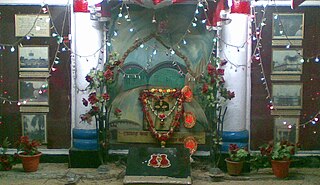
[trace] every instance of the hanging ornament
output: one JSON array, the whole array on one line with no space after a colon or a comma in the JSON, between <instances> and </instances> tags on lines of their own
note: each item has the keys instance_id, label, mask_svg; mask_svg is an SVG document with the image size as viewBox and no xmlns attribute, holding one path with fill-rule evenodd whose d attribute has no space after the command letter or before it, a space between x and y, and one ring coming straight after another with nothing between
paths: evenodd
<instances>
[{"instance_id":1,"label":"hanging ornament","mask_svg":"<svg viewBox=\"0 0 320 185\"><path fill-rule=\"evenodd\" d=\"M189 149L190 153L190 155L192 155L196 152L198 143L197 143L196 139L192 136L189 136L185 138L184 141L184 147L188 149Z\"/></svg>"},{"instance_id":2,"label":"hanging ornament","mask_svg":"<svg viewBox=\"0 0 320 185\"><path fill-rule=\"evenodd\" d=\"M190 87L189 86L185 86L181 91L183 95L186 102L191 102L193 98L193 93Z\"/></svg>"},{"instance_id":3,"label":"hanging ornament","mask_svg":"<svg viewBox=\"0 0 320 185\"><path fill-rule=\"evenodd\" d=\"M195 115L191 112L185 112L184 115L184 127L189 128L189 129L194 127L196 123L196 119Z\"/></svg>"}]
</instances>

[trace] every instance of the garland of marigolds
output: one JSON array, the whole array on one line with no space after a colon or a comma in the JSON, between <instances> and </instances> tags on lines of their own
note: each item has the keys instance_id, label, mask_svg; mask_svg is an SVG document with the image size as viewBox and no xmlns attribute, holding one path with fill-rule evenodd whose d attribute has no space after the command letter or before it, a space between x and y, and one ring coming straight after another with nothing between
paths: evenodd
<instances>
[{"instance_id":1,"label":"garland of marigolds","mask_svg":"<svg viewBox=\"0 0 320 185\"><path fill-rule=\"evenodd\" d=\"M180 124L179 120L183 114L184 109L183 108L183 104L185 100L184 94L179 90L177 89L158 89L152 88L154 89L147 90L143 90L140 95L140 100L142 104L144 114L149 126L149 129L154 137L158 140L160 141L162 147L164 147L166 143L167 140L173 135L175 128L180 126ZM166 97L170 96L177 99L177 109L174 116L169 129L167 132L159 132L155 129L155 125L151 115L150 112L154 110L149 110L148 105L150 104L147 102L151 100L149 99L154 99L158 100L165 97Z\"/></svg>"}]
</instances>

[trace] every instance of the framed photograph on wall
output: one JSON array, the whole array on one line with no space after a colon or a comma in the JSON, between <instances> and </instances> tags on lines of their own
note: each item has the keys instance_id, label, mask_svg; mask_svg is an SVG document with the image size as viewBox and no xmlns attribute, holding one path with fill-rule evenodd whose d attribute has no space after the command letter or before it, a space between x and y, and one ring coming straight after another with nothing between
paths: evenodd
<instances>
[{"instance_id":1,"label":"framed photograph on wall","mask_svg":"<svg viewBox=\"0 0 320 185\"><path fill-rule=\"evenodd\" d=\"M29 14L16 14L15 17L15 36L18 37L23 37L27 36L34 37L50 37L50 17L49 15Z\"/></svg>"},{"instance_id":2,"label":"framed photograph on wall","mask_svg":"<svg viewBox=\"0 0 320 185\"><path fill-rule=\"evenodd\" d=\"M24 105L49 105L49 90L48 81L44 79L43 80L37 79L30 79L32 80L26 79L20 79L19 82L19 100L21 103L22 101Z\"/></svg>"},{"instance_id":3,"label":"framed photograph on wall","mask_svg":"<svg viewBox=\"0 0 320 185\"><path fill-rule=\"evenodd\" d=\"M24 46L18 48L19 70L20 71L49 71L49 46Z\"/></svg>"},{"instance_id":4,"label":"framed photograph on wall","mask_svg":"<svg viewBox=\"0 0 320 185\"><path fill-rule=\"evenodd\" d=\"M276 116L278 117L274 117L274 140L277 141L288 141L292 143L296 143L298 140L299 126L299 122L300 120L298 116Z\"/></svg>"},{"instance_id":5,"label":"framed photograph on wall","mask_svg":"<svg viewBox=\"0 0 320 185\"><path fill-rule=\"evenodd\" d=\"M304 35L304 14L302 13L273 13L273 39L303 39Z\"/></svg>"},{"instance_id":6,"label":"framed photograph on wall","mask_svg":"<svg viewBox=\"0 0 320 185\"><path fill-rule=\"evenodd\" d=\"M301 109L302 107L302 84L300 83L275 83L273 84L272 85L272 91L273 103L276 109Z\"/></svg>"},{"instance_id":7,"label":"framed photograph on wall","mask_svg":"<svg viewBox=\"0 0 320 185\"><path fill-rule=\"evenodd\" d=\"M300 47L300 49L293 49L273 48L272 51L272 74L302 74L302 67L303 51Z\"/></svg>"},{"instance_id":8,"label":"framed photograph on wall","mask_svg":"<svg viewBox=\"0 0 320 185\"><path fill-rule=\"evenodd\" d=\"M21 113L22 127L22 135L27 136L29 136L30 140L35 139L41 142L42 143L47 143L47 125L46 120L47 114L45 113Z\"/></svg>"}]
</instances>

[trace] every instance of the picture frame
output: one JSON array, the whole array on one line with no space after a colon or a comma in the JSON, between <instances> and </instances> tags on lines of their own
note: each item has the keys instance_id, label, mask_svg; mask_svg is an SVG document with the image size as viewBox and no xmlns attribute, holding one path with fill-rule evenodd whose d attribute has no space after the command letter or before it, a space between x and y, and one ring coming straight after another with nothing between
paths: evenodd
<instances>
[{"instance_id":1,"label":"picture frame","mask_svg":"<svg viewBox=\"0 0 320 185\"><path fill-rule=\"evenodd\" d=\"M273 26L272 37L274 39L287 39L285 40L292 39L303 39L304 37L304 13L273 13L273 21L272 28Z\"/></svg>"},{"instance_id":2,"label":"picture frame","mask_svg":"<svg viewBox=\"0 0 320 185\"><path fill-rule=\"evenodd\" d=\"M272 60L271 64L272 64L271 68L272 74L302 74L302 68L303 64L301 61L303 58L303 49L301 48L292 48L288 49L278 48L272 48Z\"/></svg>"},{"instance_id":3,"label":"picture frame","mask_svg":"<svg viewBox=\"0 0 320 185\"><path fill-rule=\"evenodd\" d=\"M23 136L27 136L32 140L34 139L39 141L43 144L47 143L47 113L21 113L22 130L22 134Z\"/></svg>"},{"instance_id":4,"label":"picture frame","mask_svg":"<svg viewBox=\"0 0 320 185\"><path fill-rule=\"evenodd\" d=\"M300 120L299 116L278 116L274 117L274 140L278 142L281 141L288 141L292 143L296 143L299 139L298 137L299 131L299 126Z\"/></svg>"},{"instance_id":5,"label":"picture frame","mask_svg":"<svg viewBox=\"0 0 320 185\"><path fill-rule=\"evenodd\" d=\"M45 79L20 79L19 82L19 101L24 103L22 104L24 105L49 105L49 88L48 81Z\"/></svg>"},{"instance_id":6,"label":"picture frame","mask_svg":"<svg viewBox=\"0 0 320 185\"><path fill-rule=\"evenodd\" d=\"M18 49L19 70L19 72L23 71L27 72L28 71L33 71L31 72L38 71L49 71L49 46L45 45L47 46L22 46L24 47L19 46Z\"/></svg>"},{"instance_id":7,"label":"picture frame","mask_svg":"<svg viewBox=\"0 0 320 185\"><path fill-rule=\"evenodd\" d=\"M302 93L303 87L302 83L273 83L272 86L272 90L273 104L276 109L301 109L302 107Z\"/></svg>"},{"instance_id":8,"label":"picture frame","mask_svg":"<svg viewBox=\"0 0 320 185\"><path fill-rule=\"evenodd\" d=\"M15 17L15 36L18 37L23 37L27 36L34 37L50 37L50 16L48 15L28 14L16 14Z\"/></svg>"}]
</instances>

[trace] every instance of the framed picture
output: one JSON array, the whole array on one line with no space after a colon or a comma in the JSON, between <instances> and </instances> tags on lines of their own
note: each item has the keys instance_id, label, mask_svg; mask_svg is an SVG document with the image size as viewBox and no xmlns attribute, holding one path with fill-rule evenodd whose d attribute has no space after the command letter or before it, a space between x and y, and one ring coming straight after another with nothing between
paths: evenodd
<instances>
[{"instance_id":1,"label":"framed picture","mask_svg":"<svg viewBox=\"0 0 320 185\"><path fill-rule=\"evenodd\" d=\"M18 37L23 37L27 36L34 37L50 37L50 19L49 15L28 14L27 14L16 14L15 17L15 36Z\"/></svg>"},{"instance_id":2,"label":"framed picture","mask_svg":"<svg viewBox=\"0 0 320 185\"><path fill-rule=\"evenodd\" d=\"M19 58L19 71L49 71L49 46L24 46L18 48Z\"/></svg>"},{"instance_id":3,"label":"framed picture","mask_svg":"<svg viewBox=\"0 0 320 185\"><path fill-rule=\"evenodd\" d=\"M34 80L24 79L20 79L19 82L19 101L26 105L47 105L49 104L48 99L49 101L49 90L48 81L46 80Z\"/></svg>"},{"instance_id":4,"label":"framed picture","mask_svg":"<svg viewBox=\"0 0 320 185\"><path fill-rule=\"evenodd\" d=\"M304 14L302 13L273 13L273 39L303 39L304 33Z\"/></svg>"},{"instance_id":5,"label":"framed picture","mask_svg":"<svg viewBox=\"0 0 320 185\"><path fill-rule=\"evenodd\" d=\"M272 93L273 101L275 108L280 109L301 109L302 107L302 84L300 83L281 83L277 84L276 83L272 84Z\"/></svg>"},{"instance_id":6,"label":"framed picture","mask_svg":"<svg viewBox=\"0 0 320 185\"><path fill-rule=\"evenodd\" d=\"M299 125L299 117L289 116L274 117L274 140L277 141L288 141L292 143L296 143L298 141Z\"/></svg>"},{"instance_id":7,"label":"framed picture","mask_svg":"<svg viewBox=\"0 0 320 185\"><path fill-rule=\"evenodd\" d=\"M272 74L302 74L302 64L304 64L300 61L304 58L302 56L303 54L303 50L301 49L285 49L273 48L272 51Z\"/></svg>"},{"instance_id":8,"label":"framed picture","mask_svg":"<svg viewBox=\"0 0 320 185\"><path fill-rule=\"evenodd\" d=\"M47 114L45 113L23 113L21 114L22 126L22 135L27 136L32 140L33 139L35 139L41 142L42 143L47 143L47 127L46 120Z\"/></svg>"}]
</instances>

